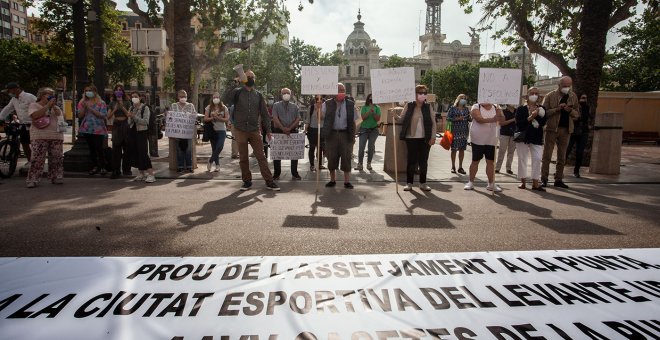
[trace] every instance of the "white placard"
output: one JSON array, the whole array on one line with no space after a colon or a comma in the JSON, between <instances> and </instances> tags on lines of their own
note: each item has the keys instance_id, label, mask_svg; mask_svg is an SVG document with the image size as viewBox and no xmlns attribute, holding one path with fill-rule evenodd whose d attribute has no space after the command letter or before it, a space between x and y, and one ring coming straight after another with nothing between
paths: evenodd
<instances>
[{"instance_id":1,"label":"white placard","mask_svg":"<svg viewBox=\"0 0 660 340\"><path fill-rule=\"evenodd\" d=\"M372 98L374 103L393 103L403 101L415 101L415 81L414 68L410 67L402 67L400 68L376 69L371 69Z\"/></svg>"},{"instance_id":2,"label":"white placard","mask_svg":"<svg viewBox=\"0 0 660 340\"><path fill-rule=\"evenodd\" d=\"M551 339L649 339L658 337L658 319L660 315L660 248L637 249L489 252L430 254L382 254L327 256L182 257L160 258L138 257L0 258L0 339L166 339L245 340L344 339Z\"/></svg>"},{"instance_id":3,"label":"white placard","mask_svg":"<svg viewBox=\"0 0 660 340\"><path fill-rule=\"evenodd\" d=\"M302 66L301 73L301 94L313 95L317 94L324 95L336 95L338 92L337 83L338 85L338 73L339 71L338 66Z\"/></svg>"},{"instance_id":4,"label":"white placard","mask_svg":"<svg viewBox=\"0 0 660 340\"><path fill-rule=\"evenodd\" d=\"M478 103L505 104L509 104L516 105L520 104L521 97L520 94L521 88L522 70L518 69L481 68L479 74L478 97Z\"/></svg>"},{"instance_id":5,"label":"white placard","mask_svg":"<svg viewBox=\"0 0 660 340\"><path fill-rule=\"evenodd\" d=\"M269 144L270 146L270 156L271 160L295 160L304 158L305 142L305 135L300 133L292 133L287 136L286 134L272 134L272 139Z\"/></svg>"},{"instance_id":6,"label":"white placard","mask_svg":"<svg viewBox=\"0 0 660 340\"><path fill-rule=\"evenodd\" d=\"M173 138L190 139L194 138L196 131L196 121L197 115L185 112L177 111L168 111L167 114L164 134L168 137Z\"/></svg>"}]
</instances>

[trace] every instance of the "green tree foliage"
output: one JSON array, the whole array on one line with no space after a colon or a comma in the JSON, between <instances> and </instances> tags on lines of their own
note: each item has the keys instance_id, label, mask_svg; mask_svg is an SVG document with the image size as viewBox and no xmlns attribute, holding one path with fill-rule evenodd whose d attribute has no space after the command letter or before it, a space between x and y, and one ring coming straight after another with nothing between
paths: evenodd
<instances>
[{"instance_id":1,"label":"green tree foliage","mask_svg":"<svg viewBox=\"0 0 660 340\"><path fill-rule=\"evenodd\" d=\"M346 64L347 60L343 57L341 53L337 51L326 53L322 53L319 47L307 44L304 41L294 37L291 43L291 56L293 68L295 76L295 82L292 89L296 93L300 94L301 74L302 66L340 66Z\"/></svg>"},{"instance_id":2,"label":"green tree foliage","mask_svg":"<svg viewBox=\"0 0 660 340\"><path fill-rule=\"evenodd\" d=\"M9 39L11 40L0 39L0 58L3 62L3 70L0 74L0 84L5 84L11 81L18 81L24 89L29 92L34 93L41 87L46 86L54 87L58 79L64 75L71 67L71 63L60 59L48 53L48 49L25 42L21 39Z\"/></svg>"},{"instance_id":3,"label":"green tree foliage","mask_svg":"<svg viewBox=\"0 0 660 340\"><path fill-rule=\"evenodd\" d=\"M400 57L396 54L395 54L391 56L390 56L384 64L384 68L396 68L405 66L405 58Z\"/></svg>"},{"instance_id":4,"label":"green tree foliage","mask_svg":"<svg viewBox=\"0 0 660 340\"><path fill-rule=\"evenodd\" d=\"M660 43L660 12L658 8L649 6L641 17L630 21L627 25L618 31L624 37L614 48L612 52L607 59L606 68L601 86L607 90L640 92L660 90Z\"/></svg>"},{"instance_id":5,"label":"green tree foliage","mask_svg":"<svg viewBox=\"0 0 660 340\"><path fill-rule=\"evenodd\" d=\"M143 62L138 58L131 55L130 50L128 51L118 50L114 50L105 56L105 70L108 75L108 82L111 84L115 84L119 83L124 84L128 84L134 80L142 80L143 76L146 71L146 68Z\"/></svg>"}]
</instances>

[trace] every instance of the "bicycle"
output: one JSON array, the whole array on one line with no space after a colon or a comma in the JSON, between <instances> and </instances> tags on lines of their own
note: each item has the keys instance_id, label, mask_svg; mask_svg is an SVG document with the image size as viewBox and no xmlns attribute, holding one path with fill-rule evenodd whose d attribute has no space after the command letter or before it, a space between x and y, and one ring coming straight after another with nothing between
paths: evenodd
<instances>
[{"instance_id":1,"label":"bicycle","mask_svg":"<svg viewBox=\"0 0 660 340\"><path fill-rule=\"evenodd\" d=\"M4 129L6 136L6 138L0 141L0 177L4 178L8 178L12 176L16 169L20 153L19 144L20 123L8 123L10 124L5 124Z\"/></svg>"}]
</instances>

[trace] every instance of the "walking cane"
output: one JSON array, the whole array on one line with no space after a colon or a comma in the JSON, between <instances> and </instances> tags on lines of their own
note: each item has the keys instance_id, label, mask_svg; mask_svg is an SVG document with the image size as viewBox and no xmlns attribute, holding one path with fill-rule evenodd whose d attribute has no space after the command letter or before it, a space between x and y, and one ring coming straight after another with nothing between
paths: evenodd
<instances>
[{"instance_id":1,"label":"walking cane","mask_svg":"<svg viewBox=\"0 0 660 340\"><path fill-rule=\"evenodd\" d=\"M395 117L393 117L397 114L393 111L392 119L392 123L393 129L392 127L393 137L394 155L394 159L395 165L394 163L395 173L395 190L397 194L398 192L398 170L397 153L397 149L396 130Z\"/></svg>"},{"instance_id":2,"label":"walking cane","mask_svg":"<svg viewBox=\"0 0 660 340\"><path fill-rule=\"evenodd\" d=\"M317 149L316 180L316 191L318 194L319 188L320 171L321 157L321 146L320 142L321 138L320 114L321 109L320 106L317 110Z\"/></svg>"}]
</instances>

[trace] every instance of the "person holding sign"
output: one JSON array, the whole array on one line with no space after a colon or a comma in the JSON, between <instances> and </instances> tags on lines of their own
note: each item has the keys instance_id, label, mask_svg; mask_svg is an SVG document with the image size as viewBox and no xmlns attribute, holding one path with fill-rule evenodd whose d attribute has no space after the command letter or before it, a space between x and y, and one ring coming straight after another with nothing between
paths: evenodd
<instances>
[{"instance_id":1,"label":"person holding sign","mask_svg":"<svg viewBox=\"0 0 660 340\"><path fill-rule=\"evenodd\" d=\"M369 94L366 99L365 105L361 109L361 115L362 121L360 125L359 136L358 164L355 170L363 171L364 150L368 140L367 163L367 170L372 170L371 163L375 150L375 143L379 134L378 129L378 123L381 118L381 111L378 105L373 104L372 98L372 94Z\"/></svg>"},{"instance_id":2,"label":"person holding sign","mask_svg":"<svg viewBox=\"0 0 660 340\"><path fill-rule=\"evenodd\" d=\"M205 109L204 123L212 123L214 133L210 139L212 150L212 154L207 164L207 170L215 172L219 171L219 155L223 149L226 137L226 124L229 120L229 109L221 102L219 92L214 92L211 103Z\"/></svg>"},{"instance_id":3,"label":"person holding sign","mask_svg":"<svg viewBox=\"0 0 660 340\"><path fill-rule=\"evenodd\" d=\"M241 173L243 184L239 190L244 191L249 190L252 186L252 174L250 170L248 150L248 143L252 148L255 156L258 162L261 174L266 183L266 188L270 190L279 191L279 187L273 180L273 176L268 166L267 160L264 151L264 144L262 139L261 128L266 132L267 140L271 140L271 120L266 106L266 102L262 94L255 89L255 82L256 76L253 71L244 72L246 80L243 87L236 88L228 93L224 101L234 105L233 119L234 123L233 128L233 136L237 140L239 151Z\"/></svg>"},{"instance_id":4,"label":"person holding sign","mask_svg":"<svg viewBox=\"0 0 660 340\"><path fill-rule=\"evenodd\" d=\"M547 186L549 174L549 166L555 146L557 144L557 160L554 186L566 189L569 187L563 182L563 173L566 157L566 152L570 135L574 129L574 120L579 118L580 114L578 110L579 106L577 95L571 91L572 82L572 78L565 76L560 79L559 87L546 95L542 104L547 110L547 122L545 128L545 141L543 153L542 170L542 185Z\"/></svg>"},{"instance_id":5,"label":"person holding sign","mask_svg":"<svg viewBox=\"0 0 660 340\"><path fill-rule=\"evenodd\" d=\"M420 189L424 191L429 191L432 189L426 184L429 152L431 147L435 142L437 128L435 120L431 113L430 104L426 102L428 90L425 85L418 85L415 87L416 97L415 102L408 102L401 114L403 115L397 116L397 120L402 126L399 138L406 142L407 152L407 183L403 190L408 191L412 190L415 172L419 165L419 175Z\"/></svg>"},{"instance_id":6,"label":"person holding sign","mask_svg":"<svg viewBox=\"0 0 660 340\"><path fill-rule=\"evenodd\" d=\"M325 97L320 95L316 95L314 101L310 106L308 114L305 118L305 130L309 143L309 149L308 154L310 166L310 171L314 172L316 171L315 162L315 158L317 147L319 150L319 165L322 170L324 168L322 163L323 158L325 141L321 133L320 146L319 143L319 134L323 125L324 119L323 115L321 111ZM320 115L320 124L318 123L319 119L318 115Z\"/></svg>"},{"instance_id":7,"label":"person holding sign","mask_svg":"<svg viewBox=\"0 0 660 340\"><path fill-rule=\"evenodd\" d=\"M331 187L336 187L336 171L339 167L344 173L344 188L349 189L353 189L350 179L352 151L355 140L355 132L357 116L354 102L347 99L345 92L345 87L342 83L338 83L338 94L324 103L321 111L325 118L322 132L325 137L326 143L326 151L328 162L328 168L330 172L330 181L324 186Z\"/></svg>"},{"instance_id":8,"label":"person holding sign","mask_svg":"<svg viewBox=\"0 0 660 340\"><path fill-rule=\"evenodd\" d=\"M514 135L514 140L517 144L516 148L518 156L518 177L522 183L517 187L521 189L526 189L527 169L527 164L529 156L531 155L531 176L533 185L531 190L542 191L546 190L540 185L541 173L541 163L543 148L543 128L546 123L545 109L538 105L539 91L535 86L528 89L527 104L518 108L515 115L516 125L516 131Z\"/></svg>"},{"instance_id":9,"label":"person holding sign","mask_svg":"<svg viewBox=\"0 0 660 340\"><path fill-rule=\"evenodd\" d=\"M181 174L184 170L190 173L194 172L192 168L192 136L188 139L181 139L179 138L175 139L178 147L176 155L177 161L177 172ZM179 90L177 93L178 102L173 103L171 106L171 111L184 112L196 116L196 110L193 104L187 102L187 92L184 90Z\"/></svg>"},{"instance_id":10,"label":"person holding sign","mask_svg":"<svg viewBox=\"0 0 660 340\"><path fill-rule=\"evenodd\" d=\"M282 133L288 136L292 133L298 133L298 125L300 118L297 105L290 103L291 95L291 90L287 88L283 88L281 91L281 96L282 100L273 104L272 115L274 126L273 133ZM300 180L301 178L297 171L298 159L291 159L291 172L293 180ZM273 160L274 168L274 180L278 180L281 173L281 160Z\"/></svg>"},{"instance_id":11,"label":"person holding sign","mask_svg":"<svg viewBox=\"0 0 660 340\"><path fill-rule=\"evenodd\" d=\"M469 180L464 187L465 190L474 190L474 182L480 161L485 155L486 161L486 172L488 180L487 190L497 192L502 192L501 188L494 184L494 174L495 148L497 144L497 131L498 123L502 122L504 118L502 111L497 106L490 103L478 103L473 105L471 113L473 120L470 128L470 132L472 151L472 161L469 171Z\"/></svg>"}]
</instances>

